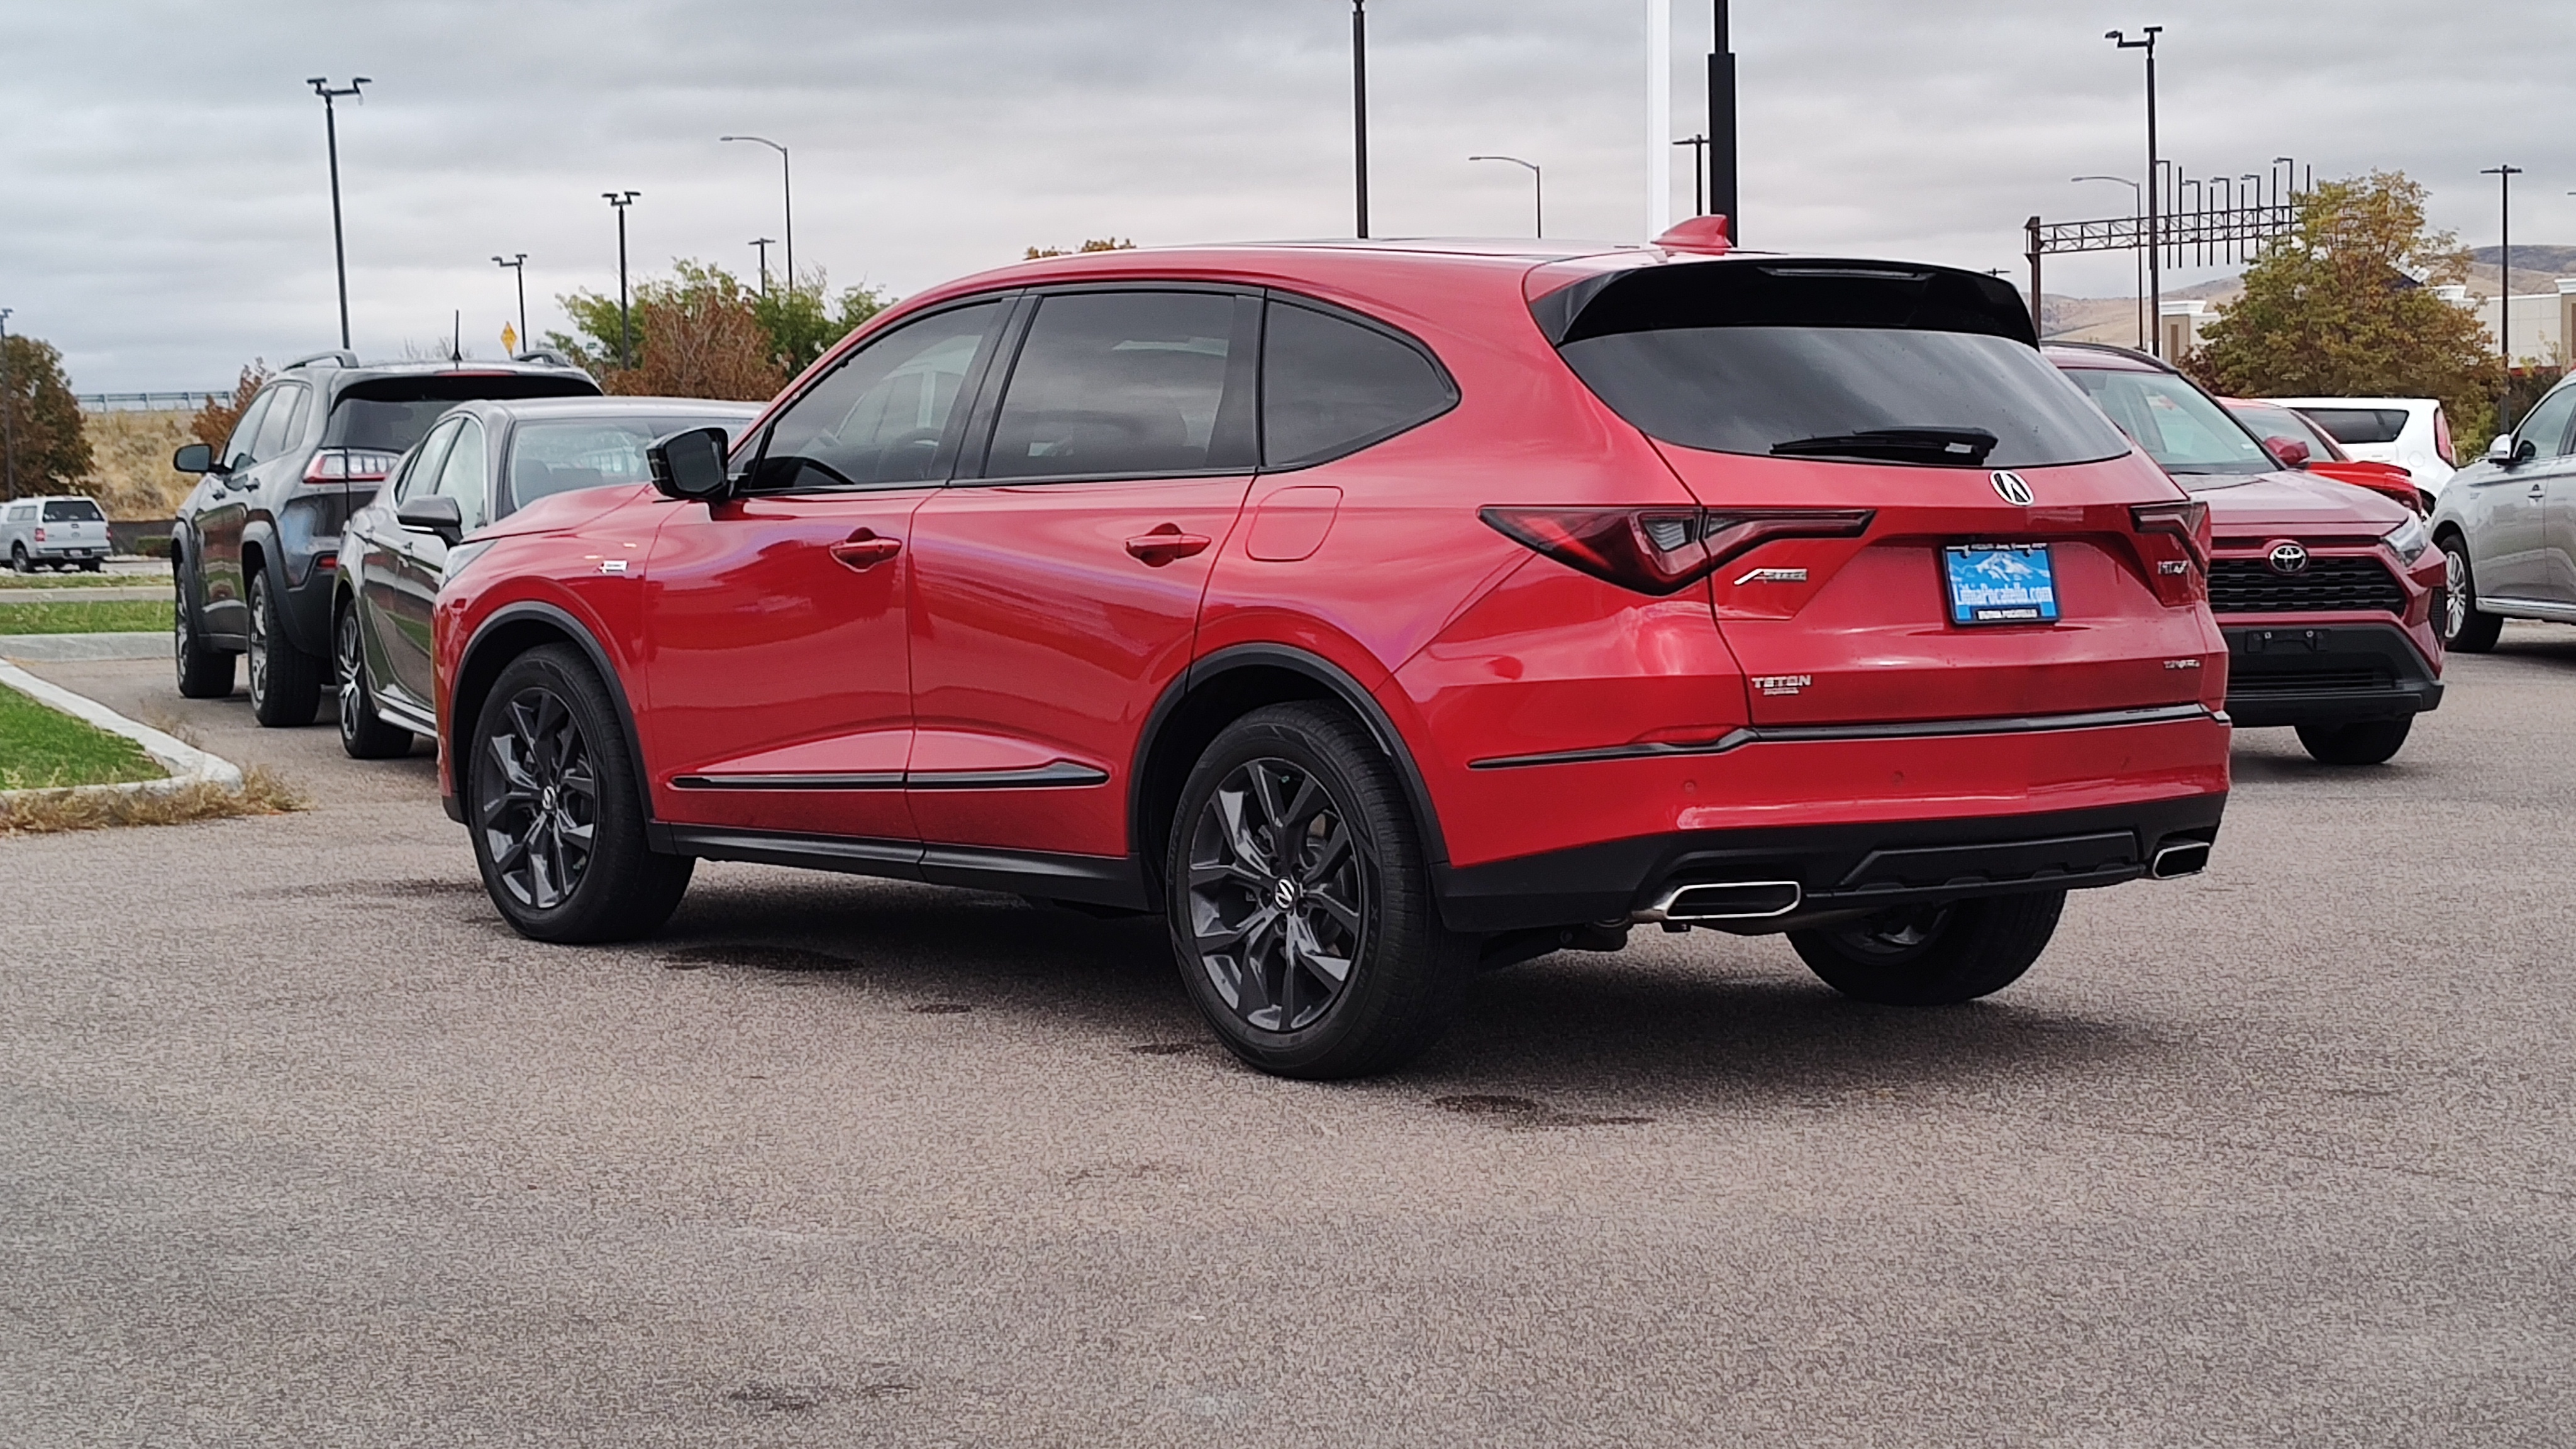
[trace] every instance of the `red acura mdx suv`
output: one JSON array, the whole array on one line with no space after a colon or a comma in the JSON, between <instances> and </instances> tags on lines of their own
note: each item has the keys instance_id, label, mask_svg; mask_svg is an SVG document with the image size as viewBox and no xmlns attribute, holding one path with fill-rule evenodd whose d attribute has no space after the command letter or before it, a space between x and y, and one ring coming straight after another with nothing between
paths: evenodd
<instances>
[{"instance_id":1,"label":"red acura mdx suv","mask_svg":"<svg viewBox=\"0 0 2576 1449\"><path fill-rule=\"evenodd\" d=\"M502 915L533 938L585 942L651 933L670 916L698 858L780 863L1005 891L1089 908L1164 914L1189 992L1228 1047L1265 1070L1321 1078L1388 1069L1431 1041L1478 970L1566 947L1613 949L1633 924L1781 934L1828 984L1872 1002L1951 1003L2001 989L2041 954L2069 891L2200 869L2228 790L2227 653L2206 604L2207 516L2037 352L2023 302L2004 282L1939 266L1733 254L1687 233L1642 250L1364 243L1117 252L1018 265L934 289L877 319L811 368L731 448L711 429L661 440L654 485L565 493L503 519L453 551L435 617L443 790Z\"/></svg>"}]
</instances>

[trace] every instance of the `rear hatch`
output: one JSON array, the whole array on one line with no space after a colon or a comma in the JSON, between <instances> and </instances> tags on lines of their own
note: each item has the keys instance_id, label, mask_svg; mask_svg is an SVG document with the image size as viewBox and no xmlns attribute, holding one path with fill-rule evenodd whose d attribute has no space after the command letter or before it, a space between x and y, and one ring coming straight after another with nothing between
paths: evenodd
<instances>
[{"instance_id":1,"label":"rear hatch","mask_svg":"<svg viewBox=\"0 0 2576 1449\"><path fill-rule=\"evenodd\" d=\"M108 526L104 515L96 504L86 499L58 499L44 502L32 536L37 552L57 555L104 556L109 546Z\"/></svg>"},{"instance_id":2,"label":"rear hatch","mask_svg":"<svg viewBox=\"0 0 2576 1449\"><path fill-rule=\"evenodd\" d=\"M1643 430L1704 509L1696 531L1709 556L1716 622L1747 674L1751 720L1758 725L1902 723L2095 714L2200 704L2223 695L2223 648L2205 610L2206 516L2036 352L2017 292L1992 278L1940 268L1873 262L1733 258L1639 269L1576 283L1533 309L1569 364L1612 409Z\"/></svg>"},{"instance_id":3,"label":"rear hatch","mask_svg":"<svg viewBox=\"0 0 2576 1449\"><path fill-rule=\"evenodd\" d=\"M598 396L601 389L585 374L571 371L549 372L462 369L362 377L343 386L334 398L320 448L308 465L304 481L309 489L345 494L345 501L326 531L335 531L348 512L365 506L399 457L422 439L438 418L455 405L465 401Z\"/></svg>"}]
</instances>

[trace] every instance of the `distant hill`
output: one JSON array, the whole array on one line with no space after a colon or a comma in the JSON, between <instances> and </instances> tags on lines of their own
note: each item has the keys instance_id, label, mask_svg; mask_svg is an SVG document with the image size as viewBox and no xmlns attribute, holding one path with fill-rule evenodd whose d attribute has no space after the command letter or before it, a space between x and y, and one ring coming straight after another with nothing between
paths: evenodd
<instances>
[{"instance_id":1,"label":"distant hill","mask_svg":"<svg viewBox=\"0 0 2576 1449\"><path fill-rule=\"evenodd\" d=\"M2513 283L2516 294L2554 292L2554 279L2576 275L2576 246L2517 243L2513 249ZM2491 295L2500 289L2502 248L2497 245L2471 248L2472 266L2469 282L2473 291Z\"/></svg>"}]
</instances>

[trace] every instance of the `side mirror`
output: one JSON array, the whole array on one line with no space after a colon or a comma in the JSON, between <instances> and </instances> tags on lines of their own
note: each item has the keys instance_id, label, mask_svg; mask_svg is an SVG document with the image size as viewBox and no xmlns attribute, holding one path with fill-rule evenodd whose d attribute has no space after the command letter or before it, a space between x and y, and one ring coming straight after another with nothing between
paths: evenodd
<instances>
[{"instance_id":1,"label":"side mirror","mask_svg":"<svg viewBox=\"0 0 2576 1449\"><path fill-rule=\"evenodd\" d=\"M2484 456L2485 461L2509 467L2519 460L2513 433L2498 434L2491 442Z\"/></svg>"},{"instance_id":2,"label":"side mirror","mask_svg":"<svg viewBox=\"0 0 2576 1449\"><path fill-rule=\"evenodd\" d=\"M211 445L203 443L193 443L179 447L172 457L172 468L181 474L198 475L224 471L219 465Z\"/></svg>"},{"instance_id":3,"label":"side mirror","mask_svg":"<svg viewBox=\"0 0 2576 1449\"><path fill-rule=\"evenodd\" d=\"M404 500L396 510L396 521L406 530L436 535L452 548L460 542L462 535L462 513L456 498L444 495L432 494Z\"/></svg>"},{"instance_id":4,"label":"side mirror","mask_svg":"<svg viewBox=\"0 0 2576 1449\"><path fill-rule=\"evenodd\" d=\"M722 427L708 427L675 433L650 445L647 454L654 487L665 496L686 501L716 501L726 493L730 480L727 470L728 434Z\"/></svg>"},{"instance_id":5,"label":"side mirror","mask_svg":"<svg viewBox=\"0 0 2576 1449\"><path fill-rule=\"evenodd\" d=\"M2311 459L2312 451L2306 442L2284 437L2273 437L2265 440L2265 447L2283 467L2291 469L2304 469Z\"/></svg>"}]
</instances>

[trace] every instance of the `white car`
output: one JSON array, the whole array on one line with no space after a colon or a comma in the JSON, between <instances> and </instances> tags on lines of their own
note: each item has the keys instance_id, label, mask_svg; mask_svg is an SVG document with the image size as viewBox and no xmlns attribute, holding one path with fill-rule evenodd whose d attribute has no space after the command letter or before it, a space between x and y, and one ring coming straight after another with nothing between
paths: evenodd
<instances>
[{"instance_id":1,"label":"white car","mask_svg":"<svg viewBox=\"0 0 2576 1449\"><path fill-rule=\"evenodd\" d=\"M2439 400L2426 398L2267 398L2304 414L2325 429L2354 459L2403 466L2429 501L2438 497L2458 466L2449 421Z\"/></svg>"},{"instance_id":2,"label":"white car","mask_svg":"<svg viewBox=\"0 0 2576 1449\"><path fill-rule=\"evenodd\" d=\"M18 499L0 505L0 553L17 573L28 573L41 564L66 569L76 564L87 571L99 571L110 550L107 518L96 502L86 497L66 495Z\"/></svg>"}]
</instances>

